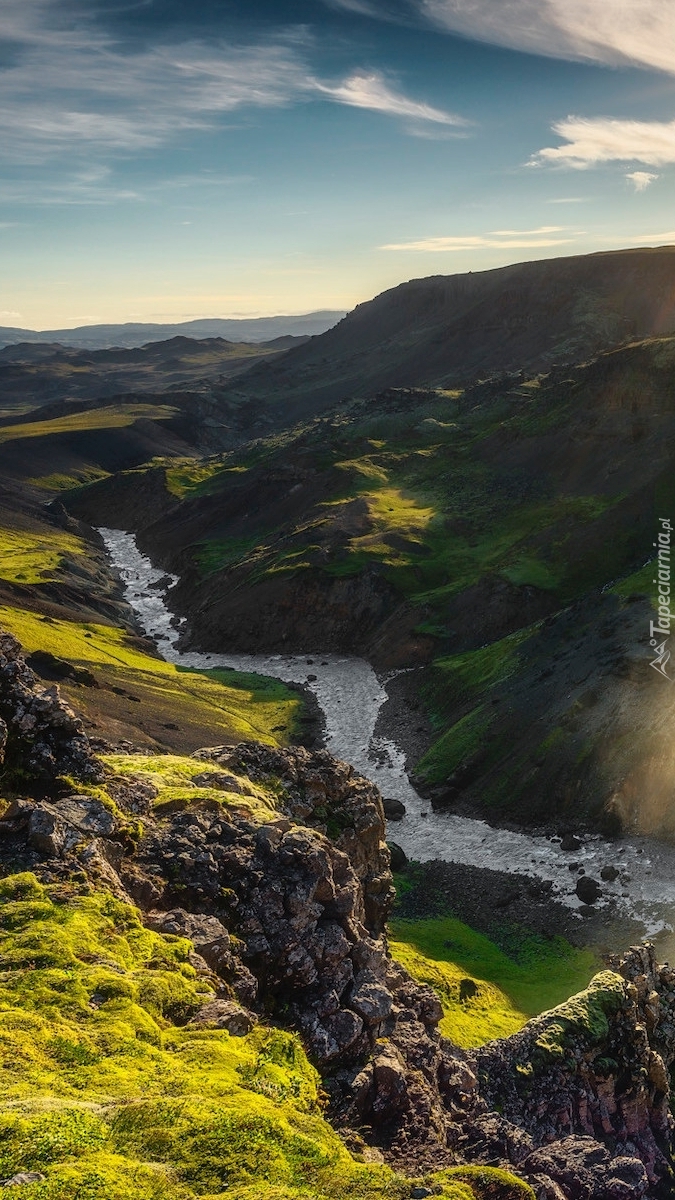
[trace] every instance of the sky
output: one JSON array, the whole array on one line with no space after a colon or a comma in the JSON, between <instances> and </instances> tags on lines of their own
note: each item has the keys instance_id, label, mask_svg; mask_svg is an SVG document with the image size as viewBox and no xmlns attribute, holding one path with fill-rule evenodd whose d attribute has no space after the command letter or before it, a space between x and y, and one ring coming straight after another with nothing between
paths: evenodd
<instances>
[{"instance_id":1,"label":"sky","mask_svg":"<svg viewBox=\"0 0 675 1200\"><path fill-rule=\"evenodd\" d=\"M668 0L0 0L0 325L44 329L102 322L166 321L347 309L409 278L494 268L512 262L628 247L675 243L675 2Z\"/></svg>"}]
</instances>

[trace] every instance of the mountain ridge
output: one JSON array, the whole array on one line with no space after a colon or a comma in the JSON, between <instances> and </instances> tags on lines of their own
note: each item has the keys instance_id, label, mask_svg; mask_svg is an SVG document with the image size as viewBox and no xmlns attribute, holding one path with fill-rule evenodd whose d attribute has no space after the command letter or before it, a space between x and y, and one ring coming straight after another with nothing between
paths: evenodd
<instances>
[{"instance_id":1,"label":"mountain ridge","mask_svg":"<svg viewBox=\"0 0 675 1200\"><path fill-rule=\"evenodd\" d=\"M138 348L151 341L165 340L174 336L221 337L236 341L253 342L267 341L282 336L313 336L322 332L344 316L344 310L322 310L305 314L256 318L201 318L183 322L153 323L138 322L89 324L70 328L38 330L0 326L0 348L22 342L38 343L58 342L68 347L83 349Z\"/></svg>"},{"instance_id":2,"label":"mountain ridge","mask_svg":"<svg viewBox=\"0 0 675 1200\"><path fill-rule=\"evenodd\" d=\"M257 365L238 378L232 392L235 396L283 399L285 413L290 402L298 419L345 398L370 396L384 388L406 386L460 386L476 378L525 369L533 374L570 361L578 361L625 342L675 331L675 246L658 248L624 250L513 264L487 271L416 279L398 285L359 305L328 332L285 356L282 363Z\"/></svg>"}]
</instances>

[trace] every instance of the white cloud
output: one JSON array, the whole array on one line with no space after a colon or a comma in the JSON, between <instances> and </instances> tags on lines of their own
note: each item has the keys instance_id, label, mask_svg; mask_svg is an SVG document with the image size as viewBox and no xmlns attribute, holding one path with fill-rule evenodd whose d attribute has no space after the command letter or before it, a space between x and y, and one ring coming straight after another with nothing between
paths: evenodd
<instances>
[{"instance_id":1,"label":"white cloud","mask_svg":"<svg viewBox=\"0 0 675 1200\"><path fill-rule=\"evenodd\" d=\"M636 192L642 192L646 190L650 184L659 178L658 174L644 171L633 171L635 172L626 173L625 177L633 184Z\"/></svg>"},{"instance_id":2,"label":"white cloud","mask_svg":"<svg viewBox=\"0 0 675 1200\"><path fill-rule=\"evenodd\" d=\"M58 0L5 0L3 7L4 32L17 48L12 68L0 72L0 136L5 154L33 163L67 150L89 154L95 145L98 154L124 152L139 153L186 133L213 129L226 115L324 98L336 102L422 123L458 126L462 119L402 94L378 75L357 70L339 82L317 80L307 61L313 44L305 29L291 28L265 44L236 45L216 40L129 48L121 46L80 14L74 19L67 3Z\"/></svg>"},{"instance_id":3,"label":"white cloud","mask_svg":"<svg viewBox=\"0 0 675 1200\"><path fill-rule=\"evenodd\" d=\"M416 0L421 10L437 24L451 32L515 49L560 58L595 61L607 64L631 64L675 73L675 9L672 0Z\"/></svg>"},{"instance_id":4,"label":"white cloud","mask_svg":"<svg viewBox=\"0 0 675 1200\"><path fill-rule=\"evenodd\" d=\"M444 125L464 126L469 123L458 116L411 99L390 87L380 73L356 72L338 85L329 85L316 81L315 85L318 92L341 104L419 121L436 123Z\"/></svg>"},{"instance_id":5,"label":"white cloud","mask_svg":"<svg viewBox=\"0 0 675 1200\"><path fill-rule=\"evenodd\" d=\"M492 231L483 235L429 237L408 242L385 244L379 249L390 251L443 252L472 251L480 249L536 249L569 244L575 238L551 236L566 232L565 227L553 226L543 226L537 229L521 231L513 230Z\"/></svg>"},{"instance_id":6,"label":"white cloud","mask_svg":"<svg viewBox=\"0 0 675 1200\"><path fill-rule=\"evenodd\" d=\"M571 116L553 125L554 132L566 140L560 147L545 147L534 156L530 165L552 164L582 169L604 162L620 161L625 162L636 161L652 166L661 166L675 162L675 122L647 122L606 118L583 118Z\"/></svg>"},{"instance_id":7,"label":"white cloud","mask_svg":"<svg viewBox=\"0 0 675 1200\"><path fill-rule=\"evenodd\" d=\"M653 234L646 234L627 237L625 240L630 243L656 246L661 246L667 244L675 244L675 230Z\"/></svg>"}]
</instances>

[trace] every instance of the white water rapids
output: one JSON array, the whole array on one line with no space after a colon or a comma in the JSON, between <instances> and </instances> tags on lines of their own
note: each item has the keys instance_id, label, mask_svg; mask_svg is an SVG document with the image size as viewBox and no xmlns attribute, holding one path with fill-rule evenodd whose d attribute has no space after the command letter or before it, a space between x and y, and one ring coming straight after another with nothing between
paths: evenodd
<instances>
[{"instance_id":1,"label":"white water rapids","mask_svg":"<svg viewBox=\"0 0 675 1200\"><path fill-rule=\"evenodd\" d=\"M575 875L568 870L570 861L584 867L587 874L599 879L602 866L615 865L622 873L614 883L602 883L603 895L614 899L619 911L640 921L649 934L671 929L675 918L675 846L636 836L610 843L597 836L585 838L580 850L562 852L558 840L492 827L482 821L434 811L414 790L406 774L403 754L392 741L374 735L379 710L388 695L369 663L357 658L322 655L307 656L216 654L179 651L176 646L179 632L165 596L178 579L155 567L137 548L133 534L103 527L99 531L104 540L113 566L123 582L126 597L145 633L156 640L159 653L168 661L191 669L230 668L303 684L313 692L325 716L327 749L376 783L384 795L404 801L407 815L391 829L391 836L409 856L421 862L436 859L536 877L553 882L555 898L575 909L581 905L574 891ZM172 581L164 587L155 585L168 578Z\"/></svg>"}]
</instances>

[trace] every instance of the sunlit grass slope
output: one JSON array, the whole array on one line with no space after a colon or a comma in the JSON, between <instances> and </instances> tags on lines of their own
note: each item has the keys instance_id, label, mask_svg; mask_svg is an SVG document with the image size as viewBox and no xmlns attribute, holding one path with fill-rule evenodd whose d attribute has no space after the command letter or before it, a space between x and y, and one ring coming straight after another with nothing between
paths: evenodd
<instances>
[{"instance_id":1,"label":"sunlit grass slope","mask_svg":"<svg viewBox=\"0 0 675 1200\"><path fill-rule=\"evenodd\" d=\"M507 1036L522 1027L528 1019L565 1001L568 997L586 987L591 977L599 968L599 961L590 951L576 949L560 938L547 941L531 936L525 937L512 958L489 939L455 918L440 917L420 920L397 920L392 923L390 947L393 956L419 981L429 985L437 992L445 1011L440 1030L459 1046L474 1047L494 1038Z\"/></svg>"},{"instance_id":2,"label":"sunlit grass slope","mask_svg":"<svg viewBox=\"0 0 675 1200\"><path fill-rule=\"evenodd\" d=\"M497 395L476 405L459 393L435 392L398 411L378 412L375 402L354 405L338 418L318 421L215 460L167 469L167 490L183 499L230 489L242 473L251 475L294 459L331 473L331 493L316 505L296 527L275 525L275 511L253 539L207 537L196 553L201 569L210 573L222 566L249 565L257 577L316 564L313 553L340 522L345 504L361 500L366 516L366 531L353 536L329 537L329 554L319 561L320 570L345 577L376 565L395 588L412 603L439 613L427 626L442 631L442 614L448 599L492 573L517 586L528 585L570 596L578 590L577 564L571 562L567 544L621 499L620 493L596 494L520 479L513 483L486 447L497 436L508 445L515 438L535 441L569 419L568 392L543 388L537 379L514 396ZM597 564L589 558L586 568L591 575Z\"/></svg>"},{"instance_id":3,"label":"sunlit grass slope","mask_svg":"<svg viewBox=\"0 0 675 1200\"><path fill-rule=\"evenodd\" d=\"M0 1103L0 1178L34 1171L36 1180L11 1188L16 1200L271 1200L407 1200L412 1184L385 1166L355 1162L323 1116L319 1080L295 1035L259 1026L244 1038L186 1024L212 994L190 965L187 940L154 934L142 927L137 911L105 894L87 894L68 883L45 888L29 873L0 881L0 1046L3 1062L3 1094ZM433 1177L446 1200L532 1200L533 1191L505 1173L487 1168L458 1168Z\"/></svg>"},{"instance_id":4,"label":"sunlit grass slope","mask_svg":"<svg viewBox=\"0 0 675 1200\"><path fill-rule=\"evenodd\" d=\"M124 428L141 419L156 421L168 420L177 415L178 409L169 405L131 404L114 404L100 408L72 413L65 416L46 420L22 422L0 428L0 443L25 439L31 439L58 434L66 434L87 431Z\"/></svg>"},{"instance_id":5,"label":"sunlit grass slope","mask_svg":"<svg viewBox=\"0 0 675 1200\"><path fill-rule=\"evenodd\" d=\"M97 717L97 724L113 723L108 733L115 734L117 721L137 732L139 742L147 741L147 736L189 750L208 743L256 740L269 744L283 743L294 733L302 706L300 698L278 681L234 672L194 672L183 670L143 651L122 629L102 624L73 622L41 617L37 613L0 605L0 624L16 636L27 652L47 651L75 665L90 669L100 683L100 688L72 688L64 681L62 690L80 712Z\"/></svg>"},{"instance_id":6,"label":"sunlit grass slope","mask_svg":"<svg viewBox=\"0 0 675 1200\"><path fill-rule=\"evenodd\" d=\"M83 552L83 543L79 538L57 529L49 529L41 533L4 529L0 529L0 579L11 582L34 584L54 579L65 556L80 556Z\"/></svg>"}]
</instances>

